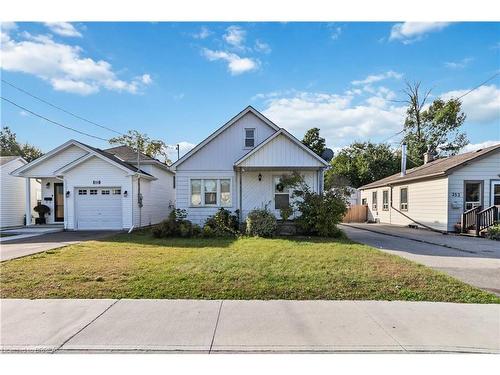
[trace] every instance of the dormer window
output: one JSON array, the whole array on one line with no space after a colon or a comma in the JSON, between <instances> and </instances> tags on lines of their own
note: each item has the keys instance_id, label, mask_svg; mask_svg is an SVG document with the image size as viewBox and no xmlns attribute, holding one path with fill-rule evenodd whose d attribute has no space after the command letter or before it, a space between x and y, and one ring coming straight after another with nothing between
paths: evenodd
<instances>
[{"instance_id":1,"label":"dormer window","mask_svg":"<svg viewBox=\"0 0 500 375\"><path fill-rule=\"evenodd\" d=\"M255 128L245 128L245 148L253 148L255 145Z\"/></svg>"}]
</instances>

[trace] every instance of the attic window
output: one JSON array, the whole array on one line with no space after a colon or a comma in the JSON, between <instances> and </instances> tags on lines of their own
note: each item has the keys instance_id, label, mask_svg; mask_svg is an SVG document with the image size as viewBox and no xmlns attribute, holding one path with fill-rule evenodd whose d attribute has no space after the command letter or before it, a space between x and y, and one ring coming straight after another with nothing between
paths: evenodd
<instances>
[{"instance_id":1,"label":"attic window","mask_svg":"<svg viewBox=\"0 0 500 375\"><path fill-rule=\"evenodd\" d=\"M245 128L245 148L253 148L255 144L255 128Z\"/></svg>"}]
</instances>

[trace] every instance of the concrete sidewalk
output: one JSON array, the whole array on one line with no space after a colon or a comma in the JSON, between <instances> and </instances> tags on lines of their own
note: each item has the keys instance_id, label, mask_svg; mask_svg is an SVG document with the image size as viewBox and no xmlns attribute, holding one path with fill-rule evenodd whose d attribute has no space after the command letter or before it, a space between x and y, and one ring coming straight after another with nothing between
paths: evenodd
<instances>
[{"instance_id":1,"label":"concrete sidewalk","mask_svg":"<svg viewBox=\"0 0 500 375\"><path fill-rule=\"evenodd\" d=\"M418 302L356 301L285 301L145 300L25 300L5 299L1 302L1 322L0 341L3 352L199 352L203 353L238 352L467 352L500 353L500 305L488 305Z\"/></svg>"}]
</instances>

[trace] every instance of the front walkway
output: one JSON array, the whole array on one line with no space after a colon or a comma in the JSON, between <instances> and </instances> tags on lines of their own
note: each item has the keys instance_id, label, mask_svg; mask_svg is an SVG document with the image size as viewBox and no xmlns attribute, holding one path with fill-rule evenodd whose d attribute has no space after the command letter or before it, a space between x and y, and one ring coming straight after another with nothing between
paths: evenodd
<instances>
[{"instance_id":1,"label":"front walkway","mask_svg":"<svg viewBox=\"0 0 500 375\"><path fill-rule=\"evenodd\" d=\"M341 227L348 237L354 241L374 247L388 253L400 256L446 273L467 283L494 293L500 296L500 242L478 238L473 238L454 235L444 235L424 230L417 230L389 225L367 224L342 224Z\"/></svg>"},{"instance_id":2,"label":"front walkway","mask_svg":"<svg viewBox=\"0 0 500 375\"><path fill-rule=\"evenodd\" d=\"M51 232L34 236L30 236L26 238L19 238L0 244L0 261L4 261L18 258L77 243L84 241L100 239L119 232L115 231L58 231L56 232Z\"/></svg>"},{"instance_id":3,"label":"front walkway","mask_svg":"<svg viewBox=\"0 0 500 375\"><path fill-rule=\"evenodd\" d=\"M185 352L215 353L220 352L475 352L500 353L500 305L488 305L418 302L356 301L282 301L182 300L28 300L5 299L1 302L1 349L6 352Z\"/></svg>"}]
</instances>

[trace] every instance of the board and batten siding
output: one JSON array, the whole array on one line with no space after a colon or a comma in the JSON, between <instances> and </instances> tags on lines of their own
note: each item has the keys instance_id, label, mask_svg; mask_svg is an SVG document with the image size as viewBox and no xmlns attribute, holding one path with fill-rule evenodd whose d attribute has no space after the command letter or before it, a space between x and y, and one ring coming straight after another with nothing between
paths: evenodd
<instances>
[{"instance_id":1,"label":"board and batten siding","mask_svg":"<svg viewBox=\"0 0 500 375\"><path fill-rule=\"evenodd\" d=\"M462 167L451 173L448 177L449 181L447 194L449 198L448 213L449 219L448 230L454 230L454 224L461 222L461 215L464 210L464 199L465 195L464 186L464 181L483 181L482 201L483 208L491 206L491 180L500 180L500 150L496 152L478 160L470 162L470 164Z\"/></svg>"},{"instance_id":2,"label":"board and batten siding","mask_svg":"<svg viewBox=\"0 0 500 375\"><path fill-rule=\"evenodd\" d=\"M10 175L11 172L25 165L24 161L20 159L15 159L0 166L1 173L0 216L0 228L5 228L9 227L20 226L24 224L24 220L26 201L26 182L24 178L17 177ZM34 208L37 202L36 198L37 192L40 188L40 184L36 180L32 179L30 183L31 187L31 207ZM32 215L36 213L32 210Z\"/></svg>"},{"instance_id":3,"label":"board and batten siding","mask_svg":"<svg viewBox=\"0 0 500 375\"><path fill-rule=\"evenodd\" d=\"M178 166L177 170L184 171L190 170L193 171L232 171L234 162L250 151L252 149L244 147L245 133L245 128L255 128L255 147L274 133L275 130L251 113L247 113L241 118L213 139L202 148Z\"/></svg>"},{"instance_id":4,"label":"board and batten siding","mask_svg":"<svg viewBox=\"0 0 500 375\"><path fill-rule=\"evenodd\" d=\"M91 158L73 168L65 173L64 180L64 191L70 191L70 197L65 199L65 221L67 229L75 229L77 225L75 211L75 201L78 188L91 188L95 187L100 188L120 188L122 191L122 224L124 229L130 228L132 224L132 177L125 171L97 157L91 157ZM94 180L99 180L101 184L93 184ZM124 191L128 191L127 197L124 196Z\"/></svg>"},{"instance_id":5,"label":"board and batten siding","mask_svg":"<svg viewBox=\"0 0 500 375\"><path fill-rule=\"evenodd\" d=\"M392 187L392 206L399 210L414 220L409 219L391 207L391 187L382 187L371 189L366 189L361 192L361 199L366 198L368 206L368 220L398 225L404 225L414 224L413 220L438 230L448 230L448 202L447 197L448 193L448 179L446 177L437 179L412 182L406 184L396 185ZM408 210L403 212L400 208L400 188L408 187ZM383 211L383 190L389 190L389 210ZM372 204L372 195L373 191L377 191L377 209L373 211Z\"/></svg>"},{"instance_id":6,"label":"board and batten siding","mask_svg":"<svg viewBox=\"0 0 500 375\"><path fill-rule=\"evenodd\" d=\"M323 165L315 158L308 153L304 152L304 150L284 135L280 134L273 139L243 161L241 162L240 166L243 167L257 166L262 167L309 167L313 166L322 167ZM286 165L283 165L283 161L286 161Z\"/></svg>"},{"instance_id":7,"label":"board and batten siding","mask_svg":"<svg viewBox=\"0 0 500 375\"><path fill-rule=\"evenodd\" d=\"M87 154L88 152L79 147L72 145L61 151L44 160L25 171L23 174L29 176L47 177L53 175L53 172L74 161L79 158Z\"/></svg>"}]
</instances>

